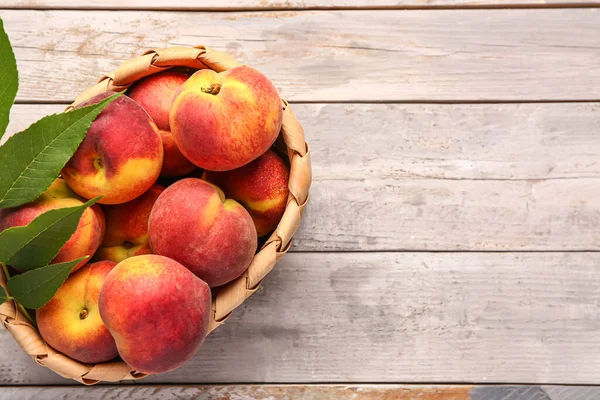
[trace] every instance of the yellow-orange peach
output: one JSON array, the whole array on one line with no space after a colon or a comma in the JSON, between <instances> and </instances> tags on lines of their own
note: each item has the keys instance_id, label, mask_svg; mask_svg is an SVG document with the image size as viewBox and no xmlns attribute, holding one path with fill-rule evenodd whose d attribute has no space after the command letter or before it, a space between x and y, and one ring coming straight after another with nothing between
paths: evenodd
<instances>
[{"instance_id":1,"label":"yellow-orange peach","mask_svg":"<svg viewBox=\"0 0 600 400\"><path fill-rule=\"evenodd\" d=\"M215 171L223 171L238 168L259 157L274 143L280 131L282 122L282 103L275 87L261 72L247 66L240 66L220 73L207 69L197 71L178 89L175 95L170 115L170 124L172 135L179 149L191 162L204 169Z\"/></svg>"},{"instance_id":2,"label":"yellow-orange peach","mask_svg":"<svg viewBox=\"0 0 600 400\"><path fill-rule=\"evenodd\" d=\"M161 172L161 176L166 177L181 176L190 173L197 167L186 159L179 150L171 134L169 123L169 114L171 109L173 96L178 88L188 79L188 75L179 72L171 71L166 71L157 74L151 75L139 81L128 90L127 95L134 100L146 110L155 123L163 141L164 153L164 158Z\"/></svg>"},{"instance_id":3,"label":"yellow-orange peach","mask_svg":"<svg viewBox=\"0 0 600 400\"><path fill-rule=\"evenodd\" d=\"M136 102L125 96L120 96L104 109L90 127L85 138L71 159L62 170L62 176L71 188L81 196L88 199L103 196L99 203L104 204L121 204L135 199L151 187L158 178L162 166L163 156L163 147L161 137L153 126L154 124L149 116ZM100 94L81 104L83 106L96 103L113 94L109 92Z\"/></svg>"},{"instance_id":4,"label":"yellow-orange peach","mask_svg":"<svg viewBox=\"0 0 600 400\"><path fill-rule=\"evenodd\" d=\"M188 178L179 181L168 187L158 198L152 210L149 221L149 235L151 247L155 253L172 258L182 264L213 287L222 285L240 276L248 267L255 253L257 246L257 236L253 221L247 211L237 201L226 199L220 188L200 179Z\"/></svg>"},{"instance_id":5,"label":"yellow-orange peach","mask_svg":"<svg viewBox=\"0 0 600 400\"><path fill-rule=\"evenodd\" d=\"M40 333L46 342L55 349L76 360L86 363L96 363L108 361L114 358L118 355L115 341L102 321L98 309L98 300L100 291L106 277L115 265L115 262L103 261L89 264L74 274L70 275L49 303L36 311L36 319Z\"/></svg>"},{"instance_id":6,"label":"yellow-orange peach","mask_svg":"<svg viewBox=\"0 0 600 400\"><path fill-rule=\"evenodd\" d=\"M179 367L195 354L207 335L211 308L211 291L207 284L177 262L168 258L156 255L143 255L129 258L118 264L106 279L100 293L99 308L102 319L115 339L120 356L129 366L138 371L146 373L162 373Z\"/></svg>"},{"instance_id":7,"label":"yellow-orange peach","mask_svg":"<svg viewBox=\"0 0 600 400\"><path fill-rule=\"evenodd\" d=\"M156 184L141 196L127 203L112 206L108 205L103 207L104 213L106 217L106 232L101 246L96 253L95 258L99 260L110 260L115 262L119 262L127 258L138 255L151 254L152 250L148 242L148 219L153 205L160 194L165 188Z\"/></svg>"},{"instance_id":8,"label":"yellow-orange peach","mask_svg":"<svg viewBox=\"0 0 600 400\"><path fill-rule=\"evenodd\" d=\"M204 179L216 185L222 189L227 197L240 202L249 212L255 224L258 236L263 236L274 230L279 222L286 208L288 192L289 168L282 158L273 151L269 150L259 158L244 166L231 171L219 172L205 171Z\"/></svg>"},{"instance_id":9,"label":"yellow-orange peach","mask_svg":"<svg viewBox=\"0 0 600 400\"><path fill-rule=\"evenodd\" d=\"M53 209L81 206L85 201L73 192L62 179L56 179L50 187L36 200L16 208L0 209L0 231L17 226L25 226L41 214ZM92 256L99 247L105 232L105 218L100 206L94 205L84 211L75 232L60 250L52 262L68 262L87 255ZM84 259L73 269L71 273L76 271L89 261Z\"/></svg>"}]
</instances>

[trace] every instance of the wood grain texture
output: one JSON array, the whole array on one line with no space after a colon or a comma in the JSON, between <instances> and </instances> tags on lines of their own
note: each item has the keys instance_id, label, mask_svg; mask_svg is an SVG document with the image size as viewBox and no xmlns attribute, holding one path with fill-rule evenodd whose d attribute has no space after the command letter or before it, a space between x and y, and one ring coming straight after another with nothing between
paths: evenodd
<instances>
[{"instance_id":1,"label":"wood grain texture","mask_svg":"<svg viewBox=\"0 0 600 400\"><path fill-rule=\"evenodd\" d=\"M227 323L211 334L197 355L178 371L144 379L138 383L311 382L485 382L592 384L600 379L600 318L597 311L600 283L600 253L292 253L282 259L258 292L237 309ZM8 333L3 331L0 336L0 384L65 384L69 382L36 365L19 350Z\"/></svg>"},{"instance_id":2,"label":"wood grain texture","mask_svg":"<svg viewBox=\"0 0 600 400\"><path fill-rule=\"evenodd\" d=\"M212 13L198 12L54 11L6 10L1 14L14 47L21 74L20 101L69 101L123 61L140 54L144 49L179 45L205 44L224 51L266 73L277 84L286 99L296 101L463 101L594 100L600 96L600 9L503 9L499 10L362 11L312 11Z\"/></svg>"},{"instance_id":3,"label":"wood grain texture","mask_svg":"<svg viewBox=\"0 0 600 400\"><path fill-rule=\"evenodd\" d=\"M535 7L558 6L564 7L589 6L600 4L600 0L374 0L233 0L224 2L220 0L172 0L167 3L161 0L129 0L125 2L121 0L99 0L83 3L78 0L0 0L0 8L13 9L87 9L91 10L108 9L165 10L277 10L292 9L296 10L309 9L352 9L377 8L387 9L414 8L423 9L457 7L475 7L479 8L494 7Z\"/></svg>"},{"instance_id":4,"label":"wood grain texture","mask_svg":"<svg viewBox=\"0 0 600 400\"><path fill-rule=\"evenodd\" d=\"M371 385L221 385L200 386L184 385L180 386L134 385L83 387L4 387L0 392L0 400L30 400L42 398L46 400L62 400L70 398L85 398L89 400L115 400L120 399L143 400L154 398L165 400L173 399L216 400L321 400L325 399L334 400L517 400L595 400L600 397L600 387L562 386L443 386L409 385Z\"/></svg>"},{"instance_id":5,"label":"wood grain texture","mask_svg":"<svg viewBox=\"0 0 600 400\"><path fill-rule=\"evenodd\" d=\"M598 128L600 124L600 103L566 104L511 104L471 105L294 104L293 108L304 127L311 147L314 176L311 200L293 247L293 251L354 250L600 250L600 174ZM13 108L9 133L23 129L44 115L63 110L62 105L18 105Z\"/></svg>"}]
</instances>

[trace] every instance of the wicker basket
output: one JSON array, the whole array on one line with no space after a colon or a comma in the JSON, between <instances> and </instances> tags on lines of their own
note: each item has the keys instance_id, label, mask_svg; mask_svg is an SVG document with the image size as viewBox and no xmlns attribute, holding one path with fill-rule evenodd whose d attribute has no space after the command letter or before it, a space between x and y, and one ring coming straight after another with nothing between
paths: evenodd
<instances>
[{"instance_id":1,"label":"wicker basket","mask_svg":"<svg viewBox=\"0 0 600 400\"><path fill-rule=\"evenodd\" d=\"M234 309L240 305L257 290L262 280L273 268L277 262L290 248L292 238L300 224L304 209L308 200L311 181L311 168L309 148L305 141L303 130L286 101L282 99L284 112L282 128L276 144L282 151L287 152L290 161L289 194L286 210L274 233L270 237L255 256L247 271L240 277L221 288L213 297L211 318L209 331L214 330L228 318ZM0 317L4 326L12 335L21 348L39 364L49 368L65 378L73 379L88 385L103 381L110 382L139 379L147 376L133 370L122 361L101 363L94 365L85 364L74 360L58 352L45 343L37 331L18 310L12 301L8 301L0 306ZM209 68L218 72L227 70L241 64L227 54L202 46L194 47L175 47L148 51L142 56L124 62L112 73L102 77L97 84L80 95L67 110L99 93L107 91L122 91L141 78L175 67L183 67L197 70ZM0 273L0 283L6 290L5 277Z\"/></svg>"}]
</instances>

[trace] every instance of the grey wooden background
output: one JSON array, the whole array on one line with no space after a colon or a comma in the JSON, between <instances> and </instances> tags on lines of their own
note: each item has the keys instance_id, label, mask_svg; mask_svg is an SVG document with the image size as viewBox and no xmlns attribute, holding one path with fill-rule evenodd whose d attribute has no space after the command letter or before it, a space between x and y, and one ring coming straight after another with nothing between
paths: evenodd
<instances>
[{"instance_id":1,"label":"grey wooden background","mask_svg":"<svg viewBox=\"0 0 600 400\"><path fill-rule=\"evenodd\" d=\"M80 2L73 0L0 0L0 14L14 46L20 73L20 89L8 131L15 133L47 113L58 112L103 73L149 48L203 44L226 52L266 73L290 102L304 127L312 150L314 177L311 202L290 254L281 261L260 290L211 335L197 356L181 369L128 385L95 387L31 385L73 385L27 358L4 330L0 337L0 399L47 398L237 398L478 399L599 399L600 368L600 1L467 0L307 0L163 1L153 0ZM551 386L496 386L505 384L534 384Z\"/></svg>"}]
</instances>

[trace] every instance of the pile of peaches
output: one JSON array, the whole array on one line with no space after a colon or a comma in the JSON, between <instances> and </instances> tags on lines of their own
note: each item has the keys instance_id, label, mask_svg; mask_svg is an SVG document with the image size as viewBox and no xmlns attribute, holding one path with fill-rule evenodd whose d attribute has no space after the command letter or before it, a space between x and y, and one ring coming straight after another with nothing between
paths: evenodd
<instances>
[{"instance_id":1,"label":"pile of peaches","mask_svg":"<svg viewBox=\"0 0 600 400\"><path fill-rule=\"evenodd\" d=\"M0 230L25 225L44 212L52 209L76 206L100 196L98 203L85 211L74 234L57 255L55 262L69 261L87 255L93 257L78 264L51 301L35 312L40 334L48 344L60 352L84 363L100 363L119 357L135 370L145 373L159 373L178 368L197 351L207 335L211 309L211 290L238 278L249 266L257 250L258 238L273 232L284 213L288 196L289 165L272 147L280 132L283 112L281 100L274 85L258 71L245 65L223 72L200 70L192 74L169 70L142 79L104 109L91 126L86 137L51 187L35 201L17 208L0 210ZM114 93L103 93L92 98L79 106L96 103Z\"/></svg>"}]
</instances>

